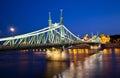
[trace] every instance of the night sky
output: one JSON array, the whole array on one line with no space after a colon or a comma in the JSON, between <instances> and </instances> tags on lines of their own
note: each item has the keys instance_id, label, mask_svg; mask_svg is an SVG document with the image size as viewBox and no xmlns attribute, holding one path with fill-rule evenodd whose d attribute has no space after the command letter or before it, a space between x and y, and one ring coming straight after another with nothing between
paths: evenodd
<instances>
[{"instance_id":1,"label":"night sky","mask_svg":"<svg viewBox=\"0 0 120 78\"><path fill-rule=\"evenodd\" d=\"M0 0L0 37L10 36L11 34L9 29L12 25L15 29L14 35L16 35L30 32L44 28L48 26L48 12L51 12L52 14L52 19L53 23L58 22L59 22L60 13L60 9L63 9L64 25L72 32L76 35L78 35L81 37L83 37L87 32L90 36L92 32L95 34L100 33L98 34L104 33L108 35L120 34L120 0Z\"/></svg>"}]
</instances>

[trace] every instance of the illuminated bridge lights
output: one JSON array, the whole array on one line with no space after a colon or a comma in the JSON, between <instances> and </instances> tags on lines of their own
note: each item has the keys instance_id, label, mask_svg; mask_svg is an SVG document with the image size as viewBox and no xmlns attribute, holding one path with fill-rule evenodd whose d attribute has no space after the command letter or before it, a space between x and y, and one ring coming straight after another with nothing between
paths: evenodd
<instances>
[{"instance_id":1,"label":"illuminated bridge lights","mask_svg":"<svg viewBox=\"0 0 120 78\"><path fill-rule=\"evenodd\" d=\"M32 32L20 35L19 35L12 37L0 38L0 42L3 43L2 46L2 48L0 48L1 50L4 46L4 48L8 47L12 48L17 47L15 48L30 47L40 46L42 45L47 46L62 45L60 44L67 45L71 44L71 45L79 43L96 43L101 44L101 41L99 37L98 36L94 36L91 38L87 36L89 35L86 35L87 40L81 39L77 36L75 35L66 28L64 24L63 26L63 21L62 12L61 10L60 18L60 22L58 23L53 23L52 24L51 13L49 13L49 17L48 24L49 26L40 30L39 30ZM14 32L14 30L15 29L11 28L11 31ZM95 37L97 38L94 38Z\"/></svg>"}]
</instances>

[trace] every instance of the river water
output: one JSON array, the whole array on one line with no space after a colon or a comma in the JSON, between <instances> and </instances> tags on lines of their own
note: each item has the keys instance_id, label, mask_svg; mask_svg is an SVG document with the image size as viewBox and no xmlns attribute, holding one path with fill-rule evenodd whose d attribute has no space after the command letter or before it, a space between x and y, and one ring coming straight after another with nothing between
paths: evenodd
<instances>
[{"instance_id":1,"label":"river water","mask_svg":"<svg viewBox=\"0 0 120 78\"><path fill-rule=\"evenodd\" d=\"M101 51L97 52L94 54L90 55L88 49L82 49L74 50L74 52L69 52L69 60L65 62L52 61L48 61L46 60L46 56L45 54L40 52L24 51L3 52L0 52L0 78L120 78L120 48L108 48L110 49L105 49ZM75 52L76 51L78 52Z\"/></svg>"}]
</instances>

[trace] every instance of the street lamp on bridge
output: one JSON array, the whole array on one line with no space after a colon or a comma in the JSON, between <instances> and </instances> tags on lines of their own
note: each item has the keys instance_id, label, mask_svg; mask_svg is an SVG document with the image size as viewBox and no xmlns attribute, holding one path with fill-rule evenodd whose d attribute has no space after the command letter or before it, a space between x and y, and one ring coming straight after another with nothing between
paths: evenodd
<instances>
[{"instance_id":1,"label":"street lamp on bridge","mask_svg":"<svg viewBox=\"0 0 120 78\"><path fill-rule=\"evenodd\" d=\"M12 36L13 36L15 30L12 26L10 29Z\"/></svg>"}]
</instances>

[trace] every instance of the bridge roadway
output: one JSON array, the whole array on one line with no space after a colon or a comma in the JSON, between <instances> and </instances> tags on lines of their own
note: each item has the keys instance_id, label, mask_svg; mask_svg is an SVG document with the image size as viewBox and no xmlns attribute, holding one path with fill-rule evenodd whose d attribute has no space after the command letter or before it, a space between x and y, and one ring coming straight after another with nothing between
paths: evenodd
<instances>
[{"instance_id":1,"label":"bridge roadway","mask_svg":"<svg viewBox=\"0 0 120 78\"><path fill-rule=\"evenodd\" d=\"M13 50L18 50L31 49L45 49L55 47L56 48L60 48L64 47L67 48L71 46L82 44L95 45L100 44L102 43L96 42L88 42L74 41L76 42L72 42L66 43L68 42L58 43L52 43L40 44L26 45L21 45L17 46L19 45L7 46L0 46L0 51L4 51Z\"/></svg>"}]
</instances>

